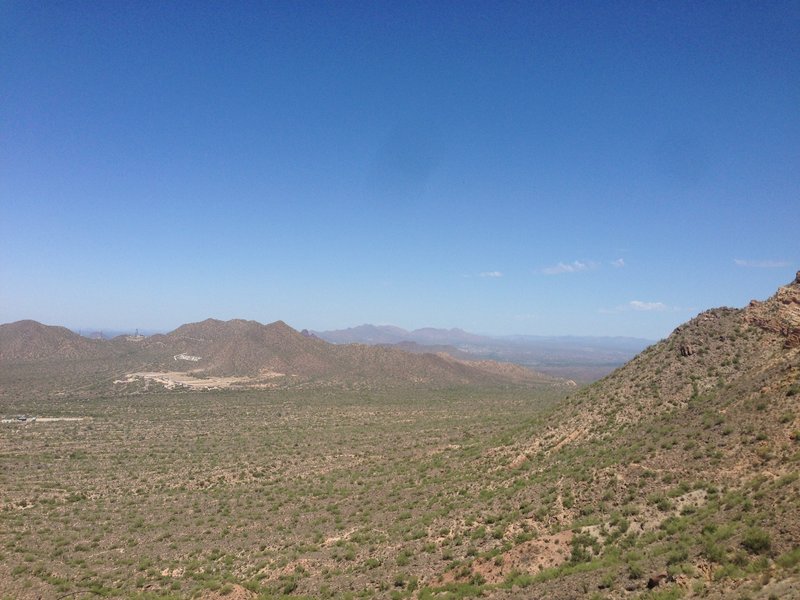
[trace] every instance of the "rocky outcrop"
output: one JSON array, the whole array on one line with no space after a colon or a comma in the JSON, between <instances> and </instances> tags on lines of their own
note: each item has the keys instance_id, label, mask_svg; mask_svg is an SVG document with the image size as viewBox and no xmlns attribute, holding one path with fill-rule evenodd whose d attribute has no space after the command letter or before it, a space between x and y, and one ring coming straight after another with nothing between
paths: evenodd
<instances>
[{"instance_id":1,"label":"rocky outcrop","mask_svg":"<svg viewBox=\"0 0 800 600\"><path fill-rule=\"evenodd\" d=\"M789 348L800 348L800 271L798 271L795 280L788 285L780 288L774 296L763 302L752 301L745 310L745 320L749 323L762 329L778 335L784 338L784 347Z\"/></svg>"}]
</instances>

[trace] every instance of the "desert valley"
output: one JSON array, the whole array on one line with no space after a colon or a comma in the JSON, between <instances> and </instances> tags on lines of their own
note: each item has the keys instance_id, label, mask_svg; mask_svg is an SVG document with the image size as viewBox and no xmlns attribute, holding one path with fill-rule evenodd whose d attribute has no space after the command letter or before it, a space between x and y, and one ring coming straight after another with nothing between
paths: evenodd
<instances>
[{"instance_id":1,"label":"desert valley","mask_svg":"<svg viewBox=\"0 0 800 600\"><path fill-rule=\"evenodd\" d=\"M800 275L770 298L739 309L706 310L601 380L587 386L512 364L383 345L333 344L280 323L204 320L162 335L88 339L66 329L25 321L0 326L0 463L0 597L7 598L127 597L146 598L789 598L800 594Z\"/></svg>"},{"instance_id":2,"label":"desert valley","mask_svg":"<svg viewBox=\"0 0 800 600\"><path fill-rule=\"evenodd\" d=\"M0 600L800 600L800 1L326 1L3 0L0 11Z\"/></svg>"}]
</instances>

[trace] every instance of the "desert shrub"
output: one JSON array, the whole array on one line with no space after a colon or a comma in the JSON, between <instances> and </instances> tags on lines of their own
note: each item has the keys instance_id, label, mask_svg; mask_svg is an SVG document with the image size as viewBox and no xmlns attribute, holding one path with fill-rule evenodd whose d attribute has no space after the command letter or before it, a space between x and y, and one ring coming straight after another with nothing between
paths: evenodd
<instances>
[{"instance_id":1,"label":"desert shrub","mask_svg":"<svg viewBox=\"0 0 800 600\"><path fill-rule=\"evenodd\" d=\"M670 516L661 523L660 528L665 531L668 535L673 535L686 529L688 524L687 520L685 518Z\"/></svg>"},{"instance_id":2,"label":"desert shrub","mask_svg":"<svg viewBox=\"0 0 800 600\"><path fill-rule=\"evenodd\" d=\"M797 566L800 562L800 547L798 547L793 550L781 555L776 559L776 563L780 566L784 568L789 568Z\"/></svg>"},{"instance_id":3,"label":"desert shrub","mask_svg":"<svg viewBox=\"0 0 800 600\"><path fill-rule=\"evenodd\" d=\"M632 562L628 564L628 575L630 579L640 579L644 573L643 568L641 564L637 562Z\"/></svg>"},{"instance_id":4,"label":"desert shrub","mask_svg":"<svg viewBox=\"0 0 800 600\"><path fill-rule=\"evenodd\" d=\"M725 548L718 544L712 539L708 538L704 539L701 553L710 561L718 563L724 563L726 559L726 553Z\"/></svg>"},{"instance_id":5,"label":"desert shrub","mask_svg":"<svg viewBox=\"0 0 800 600\"><path fill-rule=\"evenodd\" d=\"M688 549L680 547L682 548L677 548L671 551L667 554L667 565L673 565L678 564L684 562L688 559Z\"/></svg>"},{"instance_id":6,"label":"desert shrub","mask_svg":"<svg viewBox=\"0 0 800 600\"><path fill-rule=\"evenodd\" d=\"M745 534L742 540L741 545L750 552L755 554L765 552L769 550L771 545L771 539L769 533L759 528L754 527L748 530Z\"/></svg>"},{"instance_id":7,"label":"desert shrub","mask_svg":"<svg viewBox=\"0 0 800 600\"><path fill-rule=\"evenodd\" d=\"M587 562L591 560L593 555L596 555L599 551L599 543L595 538L587 534L578 534L573 537L571 544L572 550L570 559L570 563L575 564Z\"/></svg>"},{"instance_id":8,"label":"desert shrub","mask_svg":"<svg viewBox=\"0 0 800 600\"><path fill-rule=\"evenodd\" d=\"M728 564L715 571L713 577L715 581L718 581L726 579L733 579L740 578L743 574L740 568L733 564Z\"/></svg>"}]
</instances>

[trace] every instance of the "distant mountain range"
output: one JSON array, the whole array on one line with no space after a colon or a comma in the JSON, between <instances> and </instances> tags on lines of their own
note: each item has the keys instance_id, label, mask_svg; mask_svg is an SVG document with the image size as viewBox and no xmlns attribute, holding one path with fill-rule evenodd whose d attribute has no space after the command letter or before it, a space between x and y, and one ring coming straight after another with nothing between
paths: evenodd
<instances>
[{"instance_id":1,"label":"distant mountain range","mask_svg":"<svg viewBox=\"0 0 800 600\"><path fill-rule=\"evenodd\" d=\"M350 380L359 372L381 366L375 374L378 378L403 379L402 370L422 369L422 379L435 378L431 370L443 375L443 364L449 361L446 371L452 372L459 362L482 363L485 369L494 362L515 364L525 368L516 375L524 379L529 369L553 377L589 382L606 375L629 360L653 342L639 338L608 337L486 336L455 329L422 328L411 331L388 325L363 325L343 330L298 332L281 321L266 326L254 321L233 320L226 322L210 319L202 322L184 325L167 334L106 336L98 333L81 335L62 327L51 327L32 321L22 321L0 326L0 360L76 359L87 358L125 359L130 362L182 371L192 369L214 375L253 376L263 370L278 373L293 371L307 377L337 377L344 372ZM203 357L197 364L171 358L186 353ZM435 355L435 359L393 354L398 351L415 355ZM370 351L358 345L374 346Z\"/></svg>"},{"instance_id":2,"label":"distant mountain range","mask_svg":"<svg viewBox=\"0 0 800 600\"><path fill-rule=\"evenodd\" d=\"M377 325L365 324L358 326L341 330L319 331L313 331L315 335L332 343L341 344L355 343L372 344L394 344L402 342L415 342L419 344L431 345L438 344L442 345L479 344L491 338L466 332L460 329L447 329L423 328L410 331L391 325Z\"/></svg>"},{"instance_id":3,"label":"distant mountain range","mask_svg":"<svg viewBox=\"0 0 800 600\"><path fill-rule=\"evenodd\" d=\"M281 321L265 325L254 321L209 319L201 322L183 325L170 333L147 336L119 336L111 340L85 338L67 329L29 321L0 325L0 363L92 361L120 374L138 372L142 377L179 386L188 385L187 376L197 380L216 378L214 385L263 386L323 384L362 384L379 385L415 384L447 385L466 384L539 383L562 385L561 381L516 365L484 360L463 360L444 353L407 352L399 348L359 344L333 345L307 332L301 334Z\"/></svg>"},{"instance_id":4,"label":"distant mountain range","mask_svg":"<svg viewBox=\"0 0 800 600\"><path fill-rule=\"evenodd\" d=\"M380 326L366 324L342 330L314 331L313 335L335 344L348 344L393 345L409 352L423 352L427 351L444 352L461 359L467 358L511 362L553 375L583 381L595 380L609 373L629 360L653 342L645 339L625 337L534 336L530 335L490 336L470 333L460 329L446 329L426 328L410 331L391 325Z\"/></svg>"}]
</instances>

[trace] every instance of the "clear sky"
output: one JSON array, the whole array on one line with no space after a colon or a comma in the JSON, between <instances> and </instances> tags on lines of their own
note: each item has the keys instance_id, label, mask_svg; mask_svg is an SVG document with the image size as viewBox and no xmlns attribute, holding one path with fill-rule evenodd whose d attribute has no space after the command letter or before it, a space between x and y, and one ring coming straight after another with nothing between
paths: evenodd
<instances>
[{"instance_id":1,"label":"clear sky","mask_svg":"<svg viewBox=\"0 0 800 600\"><path fill-rule=\"evenodd\" d=\"M800 270L800 2L543 2L106 2L35 2L3 0L0 4L0 323L29 318L72 327L166 329L208 317L283 320L297 328L327 329L370 323L461 328L482 333L628 335L658 339L703 309L766 297Z\"/></svg>"}]
</instances>

